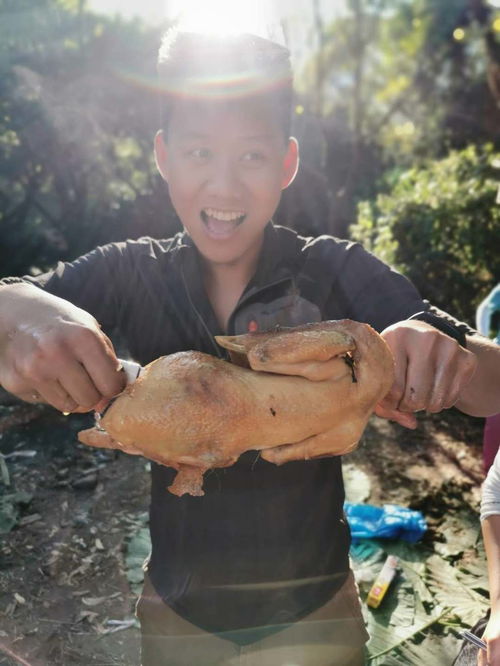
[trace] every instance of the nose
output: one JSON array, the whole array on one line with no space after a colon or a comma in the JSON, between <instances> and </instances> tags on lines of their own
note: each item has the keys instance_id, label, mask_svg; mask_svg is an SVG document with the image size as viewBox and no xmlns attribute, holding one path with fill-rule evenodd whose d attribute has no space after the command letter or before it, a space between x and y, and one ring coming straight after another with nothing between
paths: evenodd
<instances>
[{"instance_id":1,"label":"nose","mask_svg":"<svg viewBox=\"0 0 500 666\"><path fill-rule=\"evenodd\" d=\"M232 160L225 157L215 161L213 168L208 178L206 186L208 193L220 199L233 199L241 194L242 185L239 176L237 167Z\"/></svg>"}]
</instances>

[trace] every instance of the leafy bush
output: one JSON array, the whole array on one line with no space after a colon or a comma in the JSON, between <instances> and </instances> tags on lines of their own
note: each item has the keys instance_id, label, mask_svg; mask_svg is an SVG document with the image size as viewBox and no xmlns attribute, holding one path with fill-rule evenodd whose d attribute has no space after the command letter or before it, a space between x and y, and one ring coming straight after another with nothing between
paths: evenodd
<instances>
[{"instance_id":1,"label":"leafy bush","mask_svg":"<svg viewBox=\"0 0 500 666\"><path fill-rule=\"evenodd\" d=\"M160 28L143 26L140 22L100 17L84 10L84 4L75 0L0 0L0 277L44 270L60 259L72 259L100 244L148 234L169 237L180 225L165 193L165 185L157 173L152 156L152 146L158 118L157 101L154 90L156 50L160 39Z\"/></svg>"},{"instance_id":2,"label":"leafy bush","mask_svg":"<svg viewBox=\"0 0 500 666\"><path fill-rule=\"evenodd\" d=\"M401 176L390 194L380 194L374 202L364 202L359 205L358 223L351 228L352 236L379 257L408 276L424 296L436 305L470 322L474 321L475 308L492 287L500 281L500 207L497 196L499 190L500 156L490 144L482 147L471 146L461 151L453 151L446 158L430 162L426 167L410 169Z\"/></svg>"}]
</instances>

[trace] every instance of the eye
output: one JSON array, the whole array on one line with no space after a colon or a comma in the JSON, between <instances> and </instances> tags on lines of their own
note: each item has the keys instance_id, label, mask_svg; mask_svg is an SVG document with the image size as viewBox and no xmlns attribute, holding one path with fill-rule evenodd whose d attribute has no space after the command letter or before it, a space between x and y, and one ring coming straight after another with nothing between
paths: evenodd
<instances>
[{"instance_id":1,"label":"eye","mask_svg":"<svg viewBox=\"0 0 500 666\"><path fill-rule=\"evenodd\" d=\"M242 160L244 162L257 164L265 161L266 157L263 152L255 151L249 151L243 155Z\"/></svg>"},{"instance_id":2,"label":"eye","mask_svg":"<svg viewBox=\"0 0 500 666\"><path fill-rule=\"evenodd\" d=\"M195 148L187 152L187 156L195 160L201 161L209 159L212 155L211 151L207 148Z\"/></svg>"}]
</instances>

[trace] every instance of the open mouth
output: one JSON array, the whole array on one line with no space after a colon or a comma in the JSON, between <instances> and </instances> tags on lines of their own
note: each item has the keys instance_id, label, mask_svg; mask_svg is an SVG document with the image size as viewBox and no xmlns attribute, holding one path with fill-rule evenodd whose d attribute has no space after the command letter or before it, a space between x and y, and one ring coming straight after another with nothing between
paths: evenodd
<instances>
[{"instance_id":1,"label":"open mouth","mask_svg":"<svg viewBox=\"0 0 500 666\"><path fill-rule=\"evenodd\" d=\"M227 211L211 208L204 208L201 212L201 218L205 227L211 236L221 238L230 236L238 226L242 224L246 217L246 213L242 211Z\"/></svg>"}]
</instances>

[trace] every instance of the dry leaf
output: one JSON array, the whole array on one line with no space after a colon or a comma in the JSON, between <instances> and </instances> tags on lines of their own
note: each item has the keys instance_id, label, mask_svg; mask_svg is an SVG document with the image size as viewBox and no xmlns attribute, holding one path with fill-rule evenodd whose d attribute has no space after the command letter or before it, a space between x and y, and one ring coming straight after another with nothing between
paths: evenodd
<instances>
[{"instance_id":1,"label":"dry leaf","mask_svg":"<svg viewBox=\"0 0 500 666\"><path fill-rule=\"evenodd\" d=\"M81 611L76 621L78 622L82 621L86 619L90 622L92 622L98 617L98 613L88 610L84 610L86 611Z\"/></svg>"},{"instance_id":2,"label":"dry leaf","mask_svg":"<svg viewBox=\"0 0 500 666\"><path fill-rule=\"evenodd\" d=\"M108 597L104 596L105 597L82 597L82 601L85 605L90 606L95 606L100 604L107 600Z\"/></svg>"},{"instance_id":3,"label":"dry leaf","mask_svg":"<svg viewBox=\"0 0 500 666\"><path fill-rule=\"evenodd\" d=\"M18 521L18 525L22 527L28 525L41 519L42 517L40 514L36 513L24 517L22 518Z\"/></svg>"},{"instance_id":4,"label":"dry leaf","mask_svg":"<svg viewBox=\"0 0 500 666\"><path fill-rule=\"evenodd\" d=\"M107 600L115 598L121 595L120 591L111 595L100 597L83 597L82 600L83 603L88 606L94 606L98 605Z\"/></svg>"}]
</instances>

